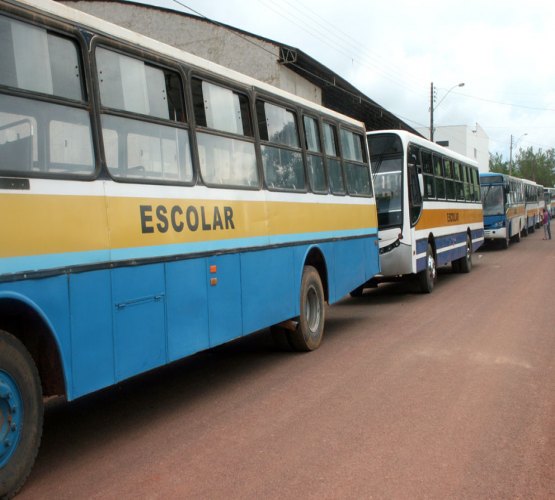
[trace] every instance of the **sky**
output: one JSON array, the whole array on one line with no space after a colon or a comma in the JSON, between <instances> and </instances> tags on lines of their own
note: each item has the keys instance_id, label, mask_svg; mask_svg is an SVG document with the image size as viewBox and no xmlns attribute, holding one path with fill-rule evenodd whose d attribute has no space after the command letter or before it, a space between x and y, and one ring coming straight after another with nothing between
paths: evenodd
<instances>
[{"instance_id":1,"label":"sky","mask_svg":"<svg viewBox=\"0 0 555 500\"><path fill-rule=\"evenodd\" d=\"M465 125L474 128L477 122L490 138L490 153L499 153L508 161L512 136L513 156L520 148L555 149L555 2L548 0L515 1L511 0L342 0L141 0L142 2L200 15L300 49L344 78L373 100L415 128L430 127L430 90L432 82L436 90L434 126Z\"/></svg>"}]
</instances>

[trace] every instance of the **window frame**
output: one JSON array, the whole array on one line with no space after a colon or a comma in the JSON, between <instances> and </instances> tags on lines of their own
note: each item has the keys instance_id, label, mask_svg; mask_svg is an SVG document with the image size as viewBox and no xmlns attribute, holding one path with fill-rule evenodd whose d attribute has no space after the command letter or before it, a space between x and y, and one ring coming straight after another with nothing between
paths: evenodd
<instances>
[{"instance_id":1,"label":"window frame","mask_svg":"<svg viewBox=\"0 0 555 500\"><path fill-rule=\"evenodd\" d=\"M338 137L344 182L346 193L349 196L355 197L370 198L374 197L373 181L371 168L369 160L368 144L366 135L359 130L352 127L346 123L339 123L338 128ZM348 185L346 167L347 163L355 166L368 168L369 193L360 194L358 193L350 193ZM341 138L341 134L342 130L349 132L360 139L360 143L362 158L362 160L354 160L346 158L343 151L343 146Z\"/></svg>"},{"instance_id":2,"label":"window frame","mask_svg":"<svg viewBox=\"0 0 555 500\"><path fill-rule=\"evenodd\" d=\"M233 189L255 191L262 189L264 179L259 148L260 143L258 133L255 111L253 107L255 98L254 94L242 86L233 84L229 80L220 79L199 71L191 70L187 76L187 89L190 102L189 106L190 110L189 124L194 141L191 143L192 155L194 158L193 164L197 166L197 182L210 188ZM219 184L206 181L203 177L200 165L198 138L199 134L205 134L226 139L237 140L241 142L253 144L256 174L257 173L257 184L253 186L229 184ZM193 83L195 79L209 83L223 88L246 97L252 135L250 136L212 128L204 125L198 125L194 106Z\"/></svg>"},{"instance_id":3,"label":"window frame","mask_svg":"<svg viewBox=\"0 0 555 500\"><path fill-rule=\"evenodd\" d=\"M305 154L305 150L303 138L304 132L299 126L302 121L300 112L298 107L294 104L285 100L276 99L275 97L262 92L257 92L253 97L253 102L254 110L253 121L259 149L260 161L260 165L262 172L262 181L264 189L273 192L298 193L307 193L309 184ZM300 154L302 165L302 171L304 178L304 187L291 189L269 185L264 166L263 151L263 147L268 147L287 151L291 153L296 153ZM260 132L260 117L258 111L258 106L259 102L281 108L293 114L295 122L298 143L298 147L295 147L280 143L270 141L270 139L262 139Z\"/></svg>"},{"instance_id":4,"label":"window frame","mask_svg":"<svg viewBox=\"0 0 555 500\"><path fill-rule=\"evenodd\" d=\"M305 152L305 164L307 184L311 192L320 195L326 195L330 193L330 188L327 168L327 164L325 159L323 131L323 126L321 117L313 114L308 111L303 109L301 110L302 138L302 145ZM324 177L325 189L319 190L314 189L309 171L309 156L319 157L322 162L322 165ZM309 150L305 124L305 118L313 120L316 124L317 130L317 134L320 150L320 152Z\"/></svg>"},{"instance_id":5,"label":"window frame","mask_svg":"<svg viewBox=\"0 0 555 500\"><path fill-rule=\"evenodd\" d=\"M193 137L192 128L192 102L189 96L190 92L189 73L183 64L150 52L140 50L126 43L120 43L116 40L98 35L91 41L90 54L90 68L98 119L97 127L99 136L99 145L101 156L102 167L108 177L116 182L123 183L154 185L167 185L190 186L197 184L199 175L196 154L196 143ZM107 165L103 134L102 121L102 115L105 115L183 130L185 131L189 145L192 174L191 180L185 181L166 179L114 176ZM99 47L116 53L142 61L146 64L156 68L172 72L178 76L180 85L180 95L185 121L171 120L120 109L104 106L101 101L96 52Z\"/></svg>"},{"instance_id":6,"label":"window frame","mask_svg":"<svg viewBox=\"0 0 555 500\"><path fill-rule=\"evenodd\" d=\"M0 94L5 96L19 98L31 102L40 102L83 111L88 118L91 151L93 156L91 172L86 174L77 174L69 172L54 172L26 170L6 170L0 172L0 176L8 177L54 179L85 181L91 181L98 177L102 168L100 149L100 139L98 135L98 124L95 106L95 95L91 75L92 75L86 37L90 32L58 22L44 16L31 16L28 12L16 13L6 9L0 15L8 20L20 22L36 28L42 29L47 33L70 41L75 47L80 77L80 86L82 94L82 100L77 100L59 95L51 94L0 84ZM57 120L46 120L43 125L45 130L38 139L40 143L37 148L39 158L43 155L42 161L43 165L48 165L51 152L50 128L52 123Z\"/></svg>"},{"instance_id":7,"label":"window frame","mask_svg":"<svg viewBox=\"0 0 555 500\"><path fill-rule=\"evenodd\" d=\"M328 187L331 194L335 196L348 196L345 176L342 159L340 143L340 137L338 132L339 124L329 119L322 119L322 148L324 156L326 171L328 175ZM343 189L342 191L336 191L332 190L331 179L329 172L329 165L328 163L330 160L338 162L340 170ZM326 151L326 147L325 143L326 137L324 130L326 125L330 126L333 131L333 136L335 144L336 156L329 155Z\"/></svg>"}]
</instances>

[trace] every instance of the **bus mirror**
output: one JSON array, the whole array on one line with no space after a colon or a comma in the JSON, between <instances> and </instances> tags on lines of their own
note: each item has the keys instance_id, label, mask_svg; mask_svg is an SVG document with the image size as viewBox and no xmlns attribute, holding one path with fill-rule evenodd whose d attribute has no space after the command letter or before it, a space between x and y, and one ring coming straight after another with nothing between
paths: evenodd
<instances>
[{"instance_id":1,"label":"bus mirror","mask_svg":"<svg viewBox=\"0 0 555 500\"><path fill-rule=\"evenodd\" d=\"M504 189L505 194L509 194L510 192L510 187L506 185L505 184Z\"/></svg>"},{"instance_id":2,"label":"bus mirror","mask_svg":"<svg viewBox=\"0 0 555 500\"><path fill-rule=\"evenodd\" d=\"M418 178L419 185L420 191L420 193L424 194L424 184L423 175L420 168L419 167Z\"/></svg>"}]
</instances>

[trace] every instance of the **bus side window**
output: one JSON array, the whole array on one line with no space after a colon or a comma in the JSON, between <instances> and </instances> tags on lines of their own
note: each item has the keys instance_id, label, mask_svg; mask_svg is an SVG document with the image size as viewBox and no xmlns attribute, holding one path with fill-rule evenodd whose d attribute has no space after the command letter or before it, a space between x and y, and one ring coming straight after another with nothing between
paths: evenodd
<instances>
[{"instance_id":1,"label":"bus side window","mask_svg":"<svg viewBox=\"0 0 555 500\"><path fill-rule=\"evenodd\" d=\"M455 184L456 196L457 200L461 201L465 200L463 180L462 173L462 168L459 162L454 162L453 164L455 180Z\"/></svg>"},{"instance_id":2,"label":"bus side window","mask_svg":"<svg viewBox=\"0 0 555 500\"><path fill-rule=\"evenodd\" d=\"M99 46L96 50L97 73L102 109L101 119L102 127L102 136L106 162L109 172L115 179L183 183L190 183L194 180L188 131L184 126L186 119L180 75L175 71L152 65L142 60Z\"/></svg>"},{"instance_id":3,"label":"bus side window","mask_svg":"<svg viewBox=\"0 0 555 500\"><path fill-rule=\"evenodd\" d=\"M306 183L303 161L300 145L297 121L297 116L293 110L257 99L256 106L260 136L261 140L269 143L261 145L262 159L266 185L269 189L293 191L304 191Z\"/></svg>"},{"instance_id":4,"label":"bus side window","mask_svg":"<svg viewBox=\"0 0 555 500\"><path fill-rule=\"evenodd\" d=\"M451 200L455 200L456 198L455 184L454 179L453 162L445 157L444 161L445 177L446 191L446 195L447 199Z\"/></svg>"},{"instance_id":5,"label":"bus side window","mask_svg":"<svg viewBox=\"0 0 555 500\"><path fill-rule=\"evenodd\" d=\"M329 181L332 194L339 195L343 195L346 193L338 147L337 132L336 126L332 124L324 122L324 147Z\"/></svg>"},{"instance_id":6,"label":"bus side window","mask_svg":"<svg viewBox=\"0 0 555 500\"><path fill-rule=\"evenodd\" d=\"M258 173L248 96L235 91L194 77L191 82L195 117L197 126L197 138L201 176L207 186L259 187ZM206 131L199 129L205 127Z\"/></svg>"},{"instance_id":7,"label":"bus side window","mask_svg":"<svg viewBox=\"0 0 555 500\"><path fill-rule=\"evenodd\" d=\"M0 169L8 174L32 176L93 176L96 167L89 111L86 106L87 99L79 47L75 40L51 32L44 28L35 26L0 15L0 85L11 88L11 92L0 95ZM54 103L44 96L56 96L59 103Z\"/></svg>"},{"instance_id":8,"label":"bus side window","mask_svg":"<svg viewBox=\"0 0 555 500\"><path fill-rule=\"evenodd\" d=\"M433 158L434 170L436 185L436 195L438 199L445 199L446 195L444 174L443 163L443 157L439 155L433 154Z\"/></svg>"},{"instance_id":9,"label":"bus side window","mask_svg":"<svg viewBox=\"0 0 555 500\"><path fill-rule=\"evenodd\" d=\"M320 137L318 119L304 115L303 118L304 131L307 153L307 162L309 182L312 191L316 193L328 193Z\"/></svg>"},{"instance_id":10,"label":"bus side window","mask_svg":"<svg viewBox=\"0 0 555 500\"><path fill-rule=\"evenodd\" d=\"M341 128L340 130L341 142L341 150L344 163L344 170L348 193L357 196L372 196L372 188L370 178L370 170L368 164L366 163L364 142L365 138L360 134Z\"/></svg>"},{"instance_id":11,"label":"bus side window","mask_svg":"<svg viewBox=\"0 0 555 500\"><path fill-rule=\"evenodd\" d=\"M479 178L478 169L474 168L472 168L472 178L474 189L474 196L473 200L476 201L480 201L481 197L480 191Z\"/></svg>"},{"instance_id":12,"label":"bus side window","mask_svg":"<svg viewBox=\"0 0 555 500\"><path fill-rule=\"evenodd\" d=\"M426 151L422 151L421 154L423 172L424 188L424 199L432 199L436 197L435 185L434 174L433 170L432 157L431 153Z\"/></svg>"}]
</instances>

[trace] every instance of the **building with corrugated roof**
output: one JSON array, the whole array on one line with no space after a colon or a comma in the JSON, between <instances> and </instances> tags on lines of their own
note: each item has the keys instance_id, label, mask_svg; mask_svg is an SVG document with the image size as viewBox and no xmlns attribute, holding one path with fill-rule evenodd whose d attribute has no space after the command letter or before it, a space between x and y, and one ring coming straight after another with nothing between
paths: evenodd
<instances>
[{"instance_id":1,"label":"building with corrugated roof","mask_svg":"<svg viewBox=\"0 0 555 500\"><path fill-rule=\"evenodd\" d=\"M401 129L420 134L416 130L361 92L347 81L313 58L297 48L200 17L165 8L138 3L114 0L60 0L64 4L109 21L252 77L364 122L368 130Z\"/></svg>"}]
</instances>

